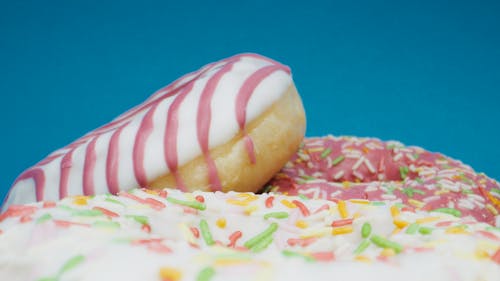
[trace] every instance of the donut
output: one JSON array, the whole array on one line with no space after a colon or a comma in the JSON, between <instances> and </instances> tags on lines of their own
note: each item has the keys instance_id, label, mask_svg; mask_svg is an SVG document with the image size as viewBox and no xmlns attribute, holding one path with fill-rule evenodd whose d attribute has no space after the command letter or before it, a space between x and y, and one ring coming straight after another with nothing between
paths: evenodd
<instances>
[{"instance_id":1,"label":"donut","mask_svg":"<svg viewBox=\"0 0 500 281\"><path fill-rule=\"evenodd\" d=\"M306 138L298 151L283 168L267 185L267 190L294 195L300 194L313 198L320 198L332 200L365 199L372 201L389 201L400 204L405 208L433 212L445 212L456 216L500 226L500 184L482 173L477 173L470 167L458 161L438 153L433 153L418 147L409 147L395 141L384 142L374 138L344 137L327 136L318 138Z\"/></svg>"},{"instance_id":2,"label":"donut","mask_svg":"<svg viewBox=\"0 0 500 281\"><path fill-rule=\"evenodd\" d=\"M430 212L402 207L396 203L359 199L339 200L311 199L303 195L293 196L275 193L260 194L236 192L183 192L177 189L152 190L144 189L134 189L120 192L116 195L106 194L94 196L70 196L56 202L48 201L12 206L0 216L0 275L6 280L203 280L309 280L313 275L315 280L328 280L335 278L354 281L371 279L388 280L500 280L500 229L489 224L443 212Z\"/></svg>"},{"instance_id":3,"label":"donut","mask_svg":"<svg viewBox=\"0 0 500 281\"><path fill-rule=\"evenodd\" d=\"M199 70L184 76L156 92L142 103L119 116L111 122L92 131L68 145L55 151L32 167L23 172L15 181L4 203L4 210L8 205L47 200L58 200L70 195L90 195L108 193L115 194L121 190L143 187L154 189L173 187L186 191L198 189L208 191L257 191L285 164L300 144L305 132L305 116L302 104L293 82L289 68L271 59L255 54L241 54L204 66Z\"/></svg>"}]
</instances>

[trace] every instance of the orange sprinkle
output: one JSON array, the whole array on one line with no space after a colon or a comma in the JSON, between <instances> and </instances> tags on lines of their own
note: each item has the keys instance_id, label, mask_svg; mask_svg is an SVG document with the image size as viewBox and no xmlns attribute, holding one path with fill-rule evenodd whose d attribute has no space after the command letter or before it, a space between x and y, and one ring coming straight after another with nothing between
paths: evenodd
<instances>
[{"instance_id":1,"label":"orange sprinkle","mask_svg":"<svg viewBox=\"0 0 500 281\"><path fill-rule=\"evenodd\" d=\"M333 227L339 227L349 225L351 225L353 221L353 219L349 218L351 219L348 219L336 220L331 223L332 228Z\"/></svg>"},{"instance_id":2,"label":"orange sprinkle","mask_svg":"<svg viewBox=\"0 0 500 281\"><path fill-rule=\"evenodd\" d=\"M293 200L292 203L296 205L300 210L302 214L302 215L306 217L310 215L310 212L308 208L301 202L297 200Z\"/></svg>"},{"instance_id":3,"label":"orange sprinkle","mask_svg":"<svg viewBox=\"0 0 500 281\"><path fill-rule=\"evenodd\" d=\"M146 198L144 201L144 203L148 205L152 208L156 210L160 210L166 207L167 206L163 203L155 199L151 198Z\"/></svg>"},{"instance_id":4,"label":"orange sprinkle","mask_svg":"<svg viewBox=\"0 0 500 281\"><path fill-rule=\"evenodd\" d=\"M317 242L317 238L311 237L307 238L289 238L287 241L288 245L293 246L291 247L298 245L302 247L306 247L315 242L316 240Z\"/></svg>"},{"instance_id":5,"label":"orange sprinkle","mask_svg":"<svg viewBox=\"0 0 500 281\"><path fill-rule=\"evenodd\" d=\"M176 281L181 280L182 276L182 272L177 269L173 267L162 267L161 269L160 267L159 275L162 281Z\"/></svg>"},{"instance_id":6,"label":"orange sprinkle","mask_svg":"<svg viewBox=\"0 0 500 281\"><path fill-rule=\"evenodd\" d=\"M368 154L370 151L370 149L364 146L363 145L362 149L365 154Z\"/></svg>"},{"instance_id":7,"label":"orange sprinkle","mask_svg":"<svg viewBox=\"0 0 500 281\"><path fill-rule=\"evenodd\" d=\"M341 200L339 200L337 204L338 210L340 214L340 216L344 219L348 217L348 213L345 201Z\"/></svg>"},{"instance_id":8,"label":"orange sprinkle","mask_svg":"<svg viewBox=\"0 0 500 281\"><path fill-rule=\"evenodd\" d=\"M353 232L353 227L351 226L342 226L344 227L340 227L334 228L332 230L332 234L335 235L341 235L351 233Z\"/></svg>"},{"instance_id":9,"label":"orange sprinkle","mask_svg":"<svg viewBox=\"0 0 500 281\"><path fill-rule=\"evenodd\" d=\"M268 208L272 208L273 206L273 202L275 197L273 196L268 197L265 201L265 206Z\"/></svg>"},{"instance_id":10,"label":"orange sprinkle","mask_svg":"<svg viewBox=\"0 0 500 281\"><path fill-rule=\"evenodd\" d=\"M103 212L102 213L105 215L109 217L116 217L120 216L116 213L104 208L97 206L96 206L91 209L96 210Z\"/></svg>"},{"instance_id":11,"label":"orange sprinkle","mask_svg":"<svg viewBox=\"0 0 500 281\"><path fill-rule=\"evenodd\" d=\"M298 208L296 207L298 206L293 203L285 199L281 200L281 203L285 206L289 208Z\"/></svg>"}]
</instances>

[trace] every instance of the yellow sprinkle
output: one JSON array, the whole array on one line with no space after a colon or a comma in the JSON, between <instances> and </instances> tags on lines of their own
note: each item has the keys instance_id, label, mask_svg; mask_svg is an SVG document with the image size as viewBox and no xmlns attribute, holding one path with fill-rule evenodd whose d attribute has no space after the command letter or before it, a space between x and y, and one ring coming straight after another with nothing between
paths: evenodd
<instances>
[{"instance_id":1,"label":"yellow sprinkle","mask_svg":"<svg viewBox=\"0 0 500 281\"><path fill-rule=\"evenodd\" d=\"M239 200L231 198L226 200L227 203L235 205L243 206L247 206L249 203L258 199L258 197L252 194L246 193L238 193L237 196L241 198L245 198L243 200Z\"/></svg>"},{"instance_id":2,"label":"yellow sprinkle","mask_svg":"<svg viewBox=\"0 0 500 281\"><path fill-rule=\"evenodd\" d=\"M475 254L476 258L481 259L488 259L489 257L489 255L487 251L481 249L477 249L475 252Z\"/></svg>"},{"instance_id":3,"label":"yellow sprinkle","mask_svg":"<svg viewBox=\"0 0 500 281\"><path fill-rule=\"evenodd\" d=\"M338 201L337 205L339 213L342 218L347 218L348 216L348 212L347 210L345 201L341 200Z\"/></svg>"},{"instance_id":4,"label":"yellow sprinkle","mask_svg":"<svg viewBox=\"0 0 500 281\"><path fill-rule=\"evenodd\" d=\"M250 215L257 210L258 210L258 207L254 205L252 205L247 207L246 207L244 211L246 215Z\"/></svg>"},{"instance_id":5,"label":"yellow sprinkle","mask_svg":"<svg viewBox=\"0 0 500 281\"><path fill-rule=\"evenodd\" d=\"M499 213L495 208L494 206L488 203L485 207L493 214L495 215L495 216L499 214Z\"/></svg>"},{"instance_id":6,"label":"yellow sprinkle","mask_svg":"<svg viewBox=\"0 0 500 281\"><path fill-rule=\"evenodd\" d=\"M350 182L347 181L343 181L342 184L345 189L351 188L350 187Z\"/></svg>"},{"instance_id":7,"label":"yellow sprinkle","mask_svg":"<svg viewBox=\"0 0 500 281\"><path fill-rule=\"evenodd\" d=\"M362 216L362 214L358 212L357 212L355 213L354 213L352 217L354 218L352 219L356 219Z\"/></svg>"},{"instance_id":8,"label":"yellow sprinkle","mask_svg":"<svg viewBox=\"0 0 500 281\"><path fill-rule=\"evenodd\" d=\"M436 195L440 195L445 194L450 192L449 190L443 189L441 190L435 191L434 194Z\"/></svg>"},{"instance_id":9,"label":"yellow sprinkle","mask_svg":"<svg viewBox=\"0 0 500 281\"><path fill-rule=\"evenodd\" d=\"M87 197L85 196L78 196L73 200L73 204L78 205L87 205Z\"/></svg>"},{"instance_id":10,"label":"yellow sprinkle","mask_svg":"<svg viewBox=\"0 0 500 281\"><path fill-rule=\"evenodd\" d=\"M285 199L284 199L280 201L282 202L281 203L285 206L289 208L297 208L297 206L293 203Z\"/></svg>"},{"instance_id":11,"label":"yellow sprinkle","mask_svg":"<svg viewBox=\"0 0 500 281\"><path fill-rule=\"evenodd\" d=\"M394 219L393 221L394 225L395 225L399 228L403 228L407 226L409 223L409 222L402 220L398 219Z\"/></svg>"},{"instance_id":12,"label":"yellow sprinkle","mask_svg":"<svg viewBox=\"0 0 500 281\"><path fill-rule=\"evenodd\" d=\"M420 218L416 220L417 225L418 224L422 224L431 222L441 219L438 217L423 217L425 218Z\"/></svg>"},{"instance_id":13,"label":"yellow sprinkle","mask_svg":"<svg viewBox=\"0 0 500 281\"><path fill-rule=\"evenodd\" d=\"M216 225L220 228L225 228L226 226L226 219L224 218L220 218L216 221Z\"/></svg>"},{"instance_id":14,"label":"yellow sprinkle","mask_svg":"<svg viewBox=\"0 0 500 281\"><path fill-rule=\"evenodd\" d=\"M400 231L401 233L402 228L399 228L398 227L394 228L394 229L391 234L391 235L395 235L399 233Z\"/></svg>"},{"instance_id":15,"label":"yellow sprinkle","mask_svg":"<svg viewBox=\"0 0 500 281\"><path fill-rule=\"evenodd\" d=\"M243 201L232 199L228 199L225 201L229 204L243 206L247 206L250 202L243 200Z\"/></svg>"},{"instance_id":16,"label":"yellow sprinkle","mask_svg":"<svg viewBox=\"0 0 500 281\"><path fill-rule=\"evenodd\" d=\"M149 189L144 189L143 191L146 193L153 195L157 195L159 194L158 191Z\"/></svg>"},{"instance_id":17,"label":"yellow sprinkle","mask_svg":"<svg viewBox=\"0 0 500 281\"><path fill-rule=\"evenodd\" d=\"M370 204L370 201L369 200L361 199L351 199L349 200L351 203L358 204Z\"/></svg>"},{"instance_id":18,"label":"yellow sprinkle","mask_svg":"<svg viewBox=\"0 0 500 281\"><path fill-rule=\"evenodd\" d=\"M184 223L178 225L183 236L187 241L188 242L195 245L197 244L197 241L189 227Z\"/></svg>"},{"instance_id":19,"label":"yellow sprinkle","mask_svg":"<svg viewBox=\"0 0 500 281\"><path fill-rule=\"evenodd\" d=\"M295 224L298 228L302 228L303 229L308 227L308 223L305 221L301 220L297 220Z\"/></svg>"},{"instance_id":20,"label":"yellow sprinkle","mask_svg":"<svg viewBox=\"0 0 500 281\"><path fill-rule=\"evenodd\" d=\"M312 230L310 229L306 230L304 234L300 235L300 238L304 239L311 238L319 237L323 237L331 233L332 228L330 227L323 227L325 228L313 229Z\"/></svg>"},{"instance_id":21,"label":"yellow sprinkle","mask_svg":"<svg viewBox=\"0 0 500 281\"><path fill-rule=\"evenodd\" d=\"M386 248L384 249L380 252L380 256L387 257L394 256L396 254L394 250L390 248Z\"/></svg>"},{"instance_id":22,"label":"yellow sprinkle","mask_svg":"<svg viewBox=\"0 0 500 281\"><path fill-rule=\"evenodd\" d=\"M363 262L367 262L367 263L371 262L371 259L369 257L361 255L359 255L354 258L356 261Z\"/></svg>"},{"instance_id":23,"label":"yellow sprinkle","mask_svg":"<svg viewBox=\"0 0 500 281\"><path fill-rule=\"evenodd\" d=\"M243 198L245 198L245 200L252 201L254 201L258 199L259 197L253 194L249 193L237 193L236 197L237 196Z\"/></svg>"},{"instance_id":24,"label":"yellow sprinkle","mask_svg":"<svg viewBox=\"0 0 500 281\"><path fill-rule=\"evenodd\" d=\"M246 263L250 262L248 260L238 259L233 259L225 258L223 259L217 259L214 263L215 266L230 266Z\"/></svg>"},{"instance_id":25,"label":"yellow sprinkle","mask_svg":"<svg viewBox=\"0 0 500 281\"><path fill-rule=\"evenodd\" d=\"M324 148L320 147L314 147L316 148L312 148L308 149L308 153L310 153L319 152L324 150Z\"/></svg>"},{"instance_id":26,"label":"yellow sprinkle","mask_svg":"<svg viewBox=\"0 0 500 281\"><path fill-rule=\"evenodd\" d=\"M447 228L445 232L448 234L469 234L468 230L467 232L463 227L457 226L453 226L455 227L451 227Z\"/></svg>"},{"instance_id":27,"label":"yellow sprinkle","mask_svg":"<svg viewBox=\"0 0 500 281\"><path fill-rule=\"evenodd\" d=\"M351 233L353 232L353 227L351 226L345 226L341 227L336 227L332 229L332 234L335 235L339 235Z\"/></svg>"},{"instance_id":28,"label":"yellow sprinkle","mask_svg":"<svg viewBox=\"0 0 500 281\"><path fill-rule=\"evenodd\" d=\"M164 280L178 281L179 280L182 278L182 272L177 269L173 267L161 267L160 270L159 274L161 279Z\"/></svg>"},{"instance_id":29,"label":"yellow sprinkle","mask_svg":"<svg viewBox=\"0 0 500 281\"><path fill-rule=\"evenodd\" d=\"M421 201L413 199L409 199L408 202L412 205L418 208L421 208L425 206L425 203Z\"/></svg>"},{"instance_id":30,"label":"yellow sprinkle","mask_svg":"<svg viewBox=\"0 0 500 281\"><path fill-rule=\"evenodd\" d=\"M397 206L394 205L390 207L391 216L394 217L396 217L400 215L400 211Z\"/></svg>"}]
</instances>

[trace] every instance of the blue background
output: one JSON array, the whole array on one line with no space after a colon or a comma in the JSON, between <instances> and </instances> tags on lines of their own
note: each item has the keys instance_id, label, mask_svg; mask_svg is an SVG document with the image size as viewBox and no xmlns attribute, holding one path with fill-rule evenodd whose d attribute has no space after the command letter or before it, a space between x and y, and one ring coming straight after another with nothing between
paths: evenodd
<instances>
[{"instance_id":1,"label":"blue background","mask_svg":"<svg viewBox=\"0 0 500 281\"><path fill-rule=\"evenodd\" d=\"M394 139L452 156L495 178L500 179L499 121L500 117L500 1L407 1L323 1L268 1L204 1L199 4L189 1L136 1L64 1L1 1L0 8L0 125L1 132L0 199L4 196L16 176L51 152L110 120L127 109L141 102L154 91L185 73L195 70L204 64L242 52L257 52L290 65L307 111L309 136L330 134L341 135L374 136L385 140Z\"/></svg>"}]
</instances>

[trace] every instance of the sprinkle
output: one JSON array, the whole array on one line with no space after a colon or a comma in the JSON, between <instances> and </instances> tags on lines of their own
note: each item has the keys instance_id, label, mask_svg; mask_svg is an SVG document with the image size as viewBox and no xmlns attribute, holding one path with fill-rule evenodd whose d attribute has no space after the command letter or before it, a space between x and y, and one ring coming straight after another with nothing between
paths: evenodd
<instances>
[{"instance_id":1,"label":"sprinkle","mask_svg":"<svg viewBox=\"0 0 500 281\"><path fill-rule=\"evenodd\" d=\"M317 238L311 237L309 238L290 238L287 240L287 244L293 247L294 246L298 245L302 247L306 247L317 241Z\"/></svg>"},{"instance_id":2,"label":"sprinkle","mask_svg":"<svg viewBox=\"0 0 500 281\"><path fill-rule=\"evenodd\" d=\"M210 246L215 244L215 242L213 239L209 229L207 221L204 219L203 218L200 222L200 228L202 236L206 244Z\"/></svg>"},{"instance_id":3,"label":"sprinkle","mask_svg":"<svg viewBox=\"0 0 500 281\"><path fill-rule=\"evenodd\" d=\"M230 244L229 242L228 247L235 247L237 240L241 238L242 236L242 232L240 231L236 231L229 236Z\"/></svg>"},{"instance_id":4,"label":"sprinkle","mask_svg":"<svg viewBox=\"0 0 500 281\"><path fill-rule=\"evenodd\" d=\"M68 260L59 271L59 275L60 275L74 268L80 264L85 260L85 257L82 255L77 255Z\"/></svg>"},{"instance_id":5,"label":"sprinkle","mask_svg":"<svg viewBox=\"0 0 500 281\"><path fill-rule=\"evenodd\" d=\"M417 225L418 224L422 224L426 223L433 222L440 219L439 217L423 217L425 218L420 218L416 220Z\"/></svg>"},{"instance_id":6,"label":"sprinkle","mask_svg":"<svg viewBox=\"0 0 500 281\"><path fill-rule=\"evenodd\" d=\"M349 199L349 202L356 204L361 204L365 205L370 204L370 201L365 199Z\"/></svg>"},{"instance_id":7,"label":"sprinkle","mask_svg":"<svg viewBox=\"0 0 500 281\"><path fill-rule=\"evenodd\" d=\"M438 212L452 215L456 217L460 217L462 216L461 211L453 208L438 208L430 211L433 212Z\"/></svg>"},{"instance_id":8,"label":"sprinkle","mask_svg":"<svg viewBox=\"0 0 500 281\"><path fill-rule=\"evenodd\" d=\"M43 206L41 207L46 208L52 208L56 206L56 203L52 201L44 201L43 204Z\"/></svg>"},{"instance_id":9,"label":"sprinkle","mask_svg":"<svg viewBox=\"0 0 500 281\"><path fill-rule=\"evenodd\" d=\"M272 213L268 213L263 216L266 220L270 218L275 218L279 219L288 218L289 214L290 213L284 212L270 212Z\"/></svg>"},{"instance_id":10,"label":"sprinkle","mask_svg":"<svg viewBox=\"0 0 500 281\"><path fill-rule=\"evenodd\" d=\"M358 255L362 253L370 244L370 243L369 239L364 239L358 246L354 251L353 253L356 255Z\"/></svg>"},{"instance_id":11,"label":"sprinkle","mask_svg":"<svg viewBox=\"0 0 500 281\"><path fill-rule=\"evenodd\" d=\"M86 216L90 217L99 216L104 215L102 214L104 213L99 210L75 210L73 213L74 216Z\"/></svg>"},{"instance_id":12,"label":"sprinkle","mask_svg":"<svg viewBox=\"0 0 500 281\"><path fill-rule=\"evenodd\" d=\"M73 200L73 204L83 206L83 205L87 205L87 198L89 197L85 196L75 196L75 199Z\"/></svg>"},{"instance_id":13,"label":"sprinkle","mask_svg":"<svg viewBox=\"0 0 500 281\"><path fill-rule=\"evenodd\" d=\"M281 203L285 206L289 208L297 208L297 206L289 201L285 199L284 199L280 201L282 202Z\"/></svg>"},{"instance_id":14,"label":"sprinkle","mask_svg":"<svg viewBox=\"0 0 500 281\"><path fill-rule=\"evenodd\" d=\"M404 180L406 179L409 172L409 170L407 166L400 166L399 168L401 179Z\"/></svg>"},{"instance_id":15,"label":"sprinkle","mask_svg":"<svg viewBox=\"0 0 500 281\"><path fill-rule=\"evenodd\" d=\"M352 224L353 220L352 218L350 219L346 219L336 220L331 223L332 228L333 227L337 227L344 226Z\"/></svg>"},{"instance_id":16,"label":"sprinkle","mask_svg":"<svg viewBox=\"0 0 500 281\"><path fill-rule=\"evenodd\" d=\"M351 226L343 226L341 227L337 227L332 229L332 234L335 235L339 235L348 234L353 232L353 227Z\"/></svg>"},{"instance_id":17,"label":"sprinkle","mask_svg":"<svg viewBox=\"0 0 500 281\"><path fill-rule=\"evenodd\" d=\"M405 232L405 233L410 234L415 234L417 231L419 227L418 223L413 223L409 225Z\"/></svg>"},{"instance_id":18,"label":"sprinkle","mask_svg":"<svg viewBox=\"0 0 500 281\"><path fill-rule=\"evenodd\" d=\"M42 223L51 219L52 219L52 216L49 214L47 213L39 217L36 221L38 223Z\"/></svg>"},{"instance_id":19,"label":"sprinkle","mask_svg":"<svg viewBox=\"0 0 500 281\"><path fill-rule=\"evenodd\" d=\"M304 255L300 253L288 250L283 250L282 253L284 256L289 257L298 257L303 258L305 261L310 262L316 261L312 257Z\"/></svg>"},{"instance_id":20,"label":"sprinkle","mask_svg":"<svg viewBox=\"0 0 500 281\"><path fill-rule=\"evenodd\" d=\"M409 222L402 220L398 219L394 219L393 222L393 224L399 228L403 228L407 226L409 223Z\"/></svg>"},{"instance_id":21,"label":"sprinkle","mask_svg":"<svg viewBox=\"0 0 500 281\"><path fill-rule=\"evenodd\" d=\"M408 199L408 203L409 203L417 208L421 208L425 206L425 203L421 201L413 199Z\"/></svg>"},{"instance_id":22,"label":"sprinkle","mask_svg":"<svg viewBox=\"0 0 500 281\"><path fill-rule=\"evenodd\" d=\"M368 257L359 255L355 257L355 260L361 262L371 262L371 259Z\"/></svg>"},{"instance_id":23,"label":"sprinkle","mask_svg":"<svg viewBox=\"0 0 500 281\"><path fill-rule=\"evenodd\" d=\"M200 234L198 228L194 227L191 227L189 228L191 232L195 238L199 238L200 236Z\"/></svg>"},{"instance_id":24,"label":"sprinkle","mask_svg":"<svg viewBox=\"0 0 500 281\"><path fill-rule=\"evenodd\" d=\"M307 195L301 194L300 193L297 195L300 199L305 200L309 200L309 197L305 196Z\"/></svg>"},{"instance_id":25,"label":"sprinkle","mask_svg":"<svg viewBox=\"0 0 500 281\"><path fill-rule=\"evenodd\" d=\"M320 261L324 262L333 261L335 258L335 256L333 252L329 251L327 252L319 252L311 253L311 255L316 261Z\"/></svg>"},{"instance_id":26,"label":"sprinkle","mask_svg":"<svg viewBox=\"0 0 500 281\"><path fill-rule=\"evenodd\" d=\"M382 250L380 254L381 257L387 257L394 256L396 254L394 250L390 248L385 248L387 249Z\"/></svg>"},{"instance_id":27,"label":"sprinkle","mask_svg":"<svg viewBox=\"0 0 500 281\"><path fill-rule=\"evenodd\" d=\"M266 236L252 247L249 249L253 252L257 253L262 251L266 249L272 242L273 241L273 237L271 236Z\"/></svg>"},{"instance_id":28,"label":"sprinkle","mask_svg":"<svg viewBox=\"0 0 500 281\"><path fill-rule=\"evenodd\" d=\"M326 158L332 151L333 150L329 147L327 148L321 153L320 157L322 158Z\"/></svg>"},{"instance_id":29,"label":"sprinkle","mask_svg":"<svg viewBox=\"0 0 500 281\"><path fill-rule=\"evenodd\" d=\"M345 158L343 155L341 155L339 156L332 161L332 165L335 166L342 162Z\"/></svg>"},{"instance_id":30,"label":"sprinkle","mask_svg":"<svg viewBox=\"0 0 500 281\"><path fill-rule=\"evenodd\" d=\"M293 200L292 203L296 205L300 210L303 216L306 217L310 215L310 212L308 208L301 202L297 200Z\"/></svg>"},{"instance_id":31,"label":"sprinkle","mask_svg":"<svg viewBox=\"0 0 500 281\"><path fill-rule=\"evenodd\" d=\"M153 198L146 198L144 201L144 203L148 205L152 208L156 210L160 210L166 207L167 206L163 203Z\"/></svg>"},{"instance_id":32,"label":"sprinkle","mask_svg":"<svg viewBox=\"0 0 500 281\"><path fill-rule=\"evenodd\" d=\"M486 209L488 209L493 215L497 216L499 213L494 206L488 203L488 204L485 205Z\"/></svg>"},{"instance_id":33,"label":"sprinkle","mask_svg":"<svg viewBox=\"0 0 500 281\"><path fill-rule=\"evenodd\" d=\"M256 245L257 244L261 241L272 235L278 228L278 224L276 223L272 223L269 227L259 234L250 239L246 242L244 244L245 247L249 249Z\"/></svg>"},{"instance_id":34,"label":"sprinkle","mask_svg":"<svg viewBox=\"0 0 500 281\"><path fill-rule=\"evenodd\" d=\"M424 235L428 235L432 233L433 229L428 227L420 227L418 230L420 234Z\"/></svg>"},{"instance_id":35,"label":"sprinkle","mask_svg":"<svg viewBox=\"0 0 500 281\"><path fill-rule=\"evenodd\" d=\"M301 220L297 220L295 224L298 228L300 228L304 229L308 227L308 223L305 221Z\"/></svg>"},{"instance_id":36,"label":"sprinkle","mask_svg":"<svg viewBox=\"0 0 500 281\"><path fill-rule=\"evenodd\" d=\"M148 224L148 218L146 216L134 215L126 215L127 218L129 218L133 219L140 224L145 225L143 224Z\"/></svg>"},{"instance_id":37,"label":"sprinkle","mask_svg":"<svg viewBox=\"0 0 500 281\"><path fill-rule=\"evenodd\" d=\"M224 218L220 218L216 221L216 225L220 228L225 228L226 226L226 219Z\"/></svg>"},{"instance_id":38,"label":"sprinkle","mask_svg":"<svg viewBox=\"0 0 500 281\"><path fill-rule=\"evenodd\" d=\"M101 212L105 215L109 217L116 217L120 216L118 214L107 209L100 207L96 206L91 209L96 210Z\"/></svg>"},{"instance_id":39,"label":"sprinkle","mask_svg":"<svg viewBox=\"0 0 500 281\"><path fill-rule=\"evenodd\" d=\"M341 217L345 219L346 218L348 217L348 212L347 210L345 201L341 200L339 200L337 204L338 210L340 214Z\"/></svg>"},{"instance_id":40,"label":"sprinkle","mask_svg":"<svg viewBox=\"0 0 500 281\"><path fill-rule=\"evenodd\" d=\"M167 197L166 200L171 203L188 207L193 208L198 210L202 210L202 211L206 209L206 205L205 204L198 201L188 201L176 199L171 197Z\"/></svg>"},{"instance_id":41,"label":"sprinkle","mask_svg":"<svg viewBox=\"0 0 500 281\"><path fill-rule=\"evenodd\" d=\"M161 267L159 273L160 278L164 281L176 281L181 280L182 276L182 272L177 269L173 267Z\"/></svg>"},{"instance_id":42,"label":"sprinkle","mask_svg":"<svg viewBox=\"0 0 500 281\"><path fill-rule=\"evenodd\" d=\"M496 253L492 255L491 260L496 263L500 265L500 248L495 252Z\"/></svg>"},{"instance_id":43,"label":"sprinkle","mask_svg":"<svg viewBox=\"0 0 500 281\"><path fill-rule=\"evenodd\" d=\"M198 274L196 278L197 281L210 281L214 276L216 272L214 268L210 267L205 267L205 268L201 270Z\"/></svg>"},{"instance_id":44,"label":"sprinkle","mask_svg":"<svg viewBox=\"0 0 500 281\"><path fill-rule=\"evenodd\" d=\"M266 208L272 208L273 206L273 202L275 197L274 196L270 196L265 200L265 204Z\"/></svg>"},{"instance_id":45,"label":"sprinkle","mask_svg":"<svg viewBox=\"0 0 500 281\"><path fill-rule=\"evenodd\" d=\"M126 206L125 204L115 199L110 198L106 198L105 201L121 205L122 206Z\"/></svg>"},{"instance_id":46,"label":"sprinkle","mask_svg":"<svg viewBox=\"0 0 500 281\"><path fill-rule=\"evenodd\" d=\"M446 229L445 233L450 234L468 234L470 233L466 231L464 226L453 226L455 227L450 227Z\"/></svg>"},{"instance_id":47,"label":"sprinkle","mask_svg":"<svg viewBox=\"0 0 500 281\"><path fill-rule=\"evenodd\" d=\"M141 230L147 233L151 233L151 226L148 224L143 224L141 228Z\"/></svg>"},{"instance_id":48,"label":"sprinkle","mask_svg":"<svg viewBox=\"0 0 500 281\"><path fill-rule=\"evenodd\" d=\"M390 208L391 215L392 217L396 217L400 215L400 211L398 207L394 205L393 204Z\"/></svg>"},{"instance_id":49,"label":"sprinkle","mask_svg":"<svg viewBox=\"0 0 500 281\"><path fill-rule=\"evenodd\" d=\"M377 235L373 235L370 239L374 244L382 248L388 248L393 249L396 253L400 253L403 249L403 246L398 243L394 242L382 237Z\"/></svg>"},{"instance_id":50,"label":"sprinkle","mask_svg":"<svg viewBox=\"0 0 500 281\"><path fill-rule=\"evenodd\" d=\"M254 212L258 210L258 207L254 205L249 206L245 207L244 212L246 215L250 215Z\"/></svg>"},{"instance_id":51,"label":"sprinkle","mask_svg":"<svg viewBox=\"0 0 500 281\"><path fill-rule=\"evenodd\" d=\"M367 238L371 233L372 229L371 224L367 222L366 222L362 225L361 232L363 238Z\"/></svg>"},{"instance_id":52,"label":"sprinkle","mask_svg":"<svg viewBox=\"0 0 500 281\"><path fill-rule=\"evenodd\" d=\"M158 192L158 196L162 198L166 198L168 194L166 190L161 190Z\"/></svg>"}]
</instances>

